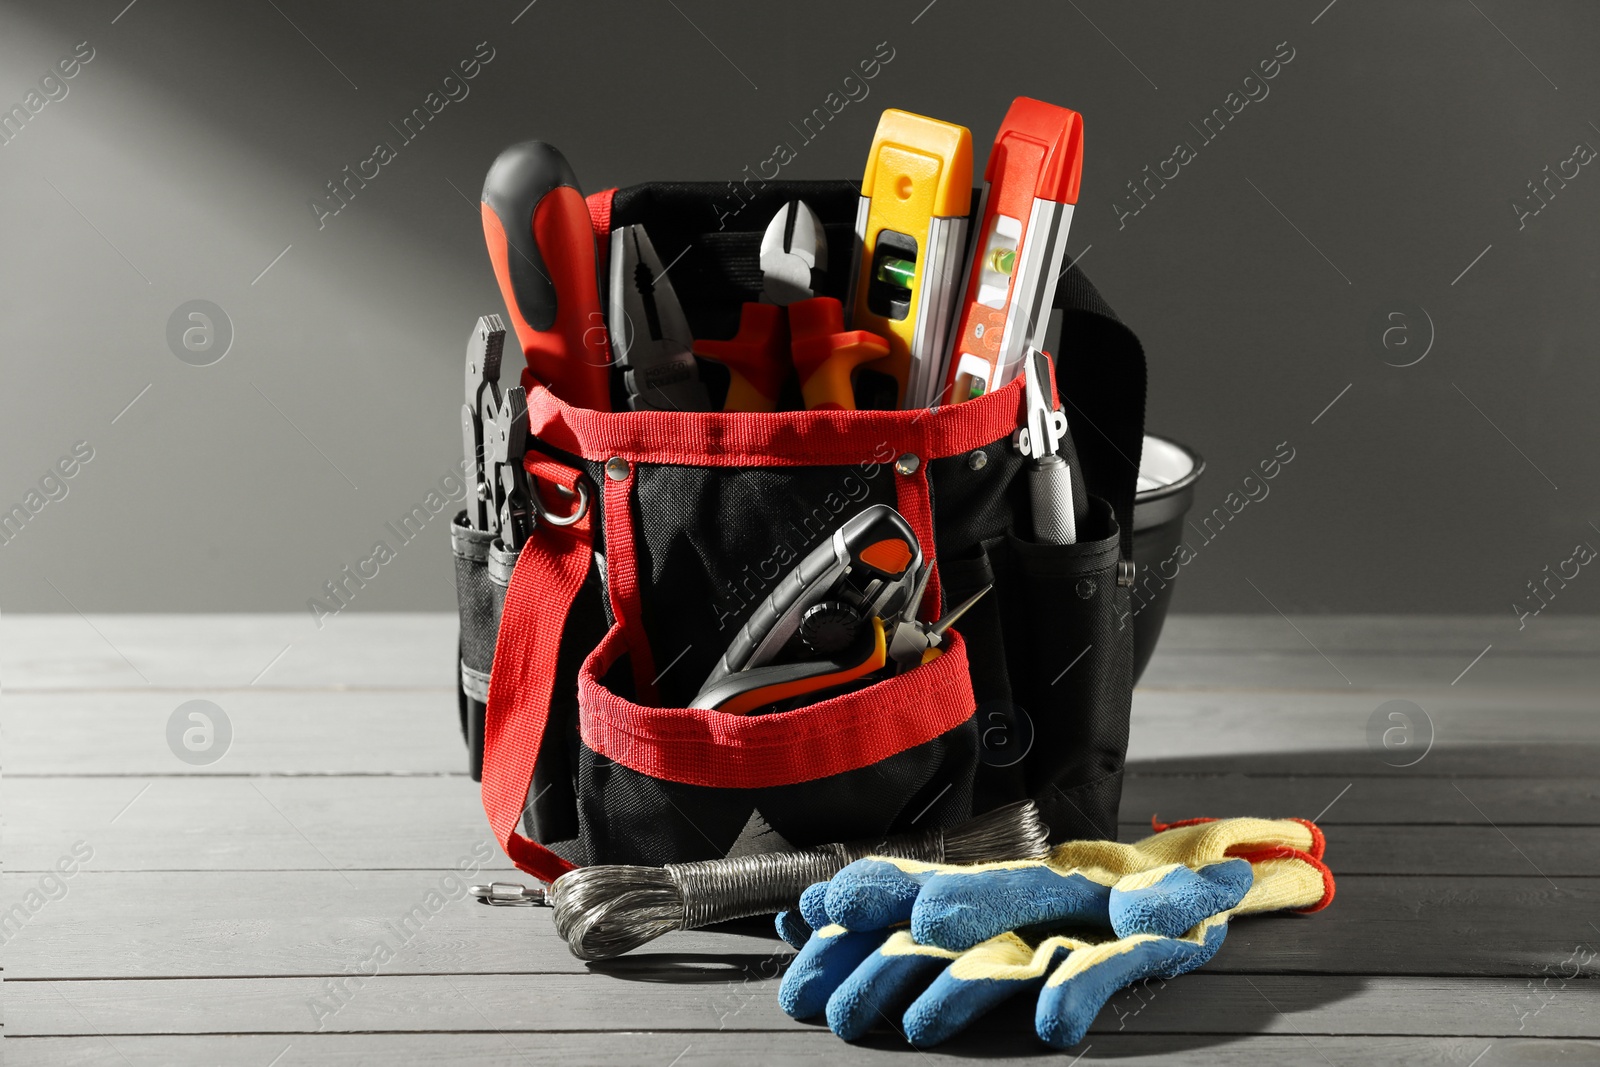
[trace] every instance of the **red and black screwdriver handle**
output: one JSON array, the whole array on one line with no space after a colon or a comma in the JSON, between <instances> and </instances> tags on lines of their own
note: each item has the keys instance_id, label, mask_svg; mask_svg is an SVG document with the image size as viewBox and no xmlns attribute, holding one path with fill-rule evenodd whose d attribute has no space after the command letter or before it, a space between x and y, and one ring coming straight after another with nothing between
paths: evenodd
<instances>
[{"instance_id":1,"label":"red and black screwdriver handle","mask_svg":"<svg viewBox=\"0 0 1600 1067\"><path fill-rule=\"evenodd\" d=\"M590 215L571 166L557 148L537 140L511 145L498 156L487 173L481 197L482 222L490 259L531 376L568 404L598 410L610 410L610 356L599 290L597 249Z\"/></svg>"}]
</instances>

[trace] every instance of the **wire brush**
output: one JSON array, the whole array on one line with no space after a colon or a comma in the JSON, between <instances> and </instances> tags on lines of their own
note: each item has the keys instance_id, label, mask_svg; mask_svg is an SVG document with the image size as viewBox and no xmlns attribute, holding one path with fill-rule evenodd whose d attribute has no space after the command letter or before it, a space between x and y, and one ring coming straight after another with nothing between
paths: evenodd
<instances>
[{"instance_id":1,"label":"wire brush","mask_svg":"<svg viewBox=\"0 0 1600 1067\"><path fill-rule=\"evenodd\" d=\"M874 854L933 862L959 864L1044 857L1048 851L1048 831L1032 801L1020 801L992 810L948 831L897 835L877 840L661 866L601 865L574 869L545 887L531 889L506 882L470 888L484 903L552 906L555 929L578 959L607 960L634 949L670 931L694 929L733 919L772 913L797 905L801 892L811 884L829 879L850 862Z\"/></svg>"}]
</instances>

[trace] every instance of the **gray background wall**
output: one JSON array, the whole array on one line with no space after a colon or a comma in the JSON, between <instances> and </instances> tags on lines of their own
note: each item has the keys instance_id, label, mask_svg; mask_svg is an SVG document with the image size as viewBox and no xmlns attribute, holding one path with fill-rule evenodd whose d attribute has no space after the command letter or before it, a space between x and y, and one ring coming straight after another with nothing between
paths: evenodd
<instances>
[{"instance_id":1,"label":"gray background wall","mask_svg":"<svg viewBox=\"0 0 1600 1067\"><path fill-rule=\"evenodd\" d=\"M0 606L15 611L303 610L324 583L359 559L457 463L460 351L476 315L499 307L474 208L484 169L505 143L536 136L562 146L589 190L654 178L731 179L759 160L884 40L895 51L863 102L849 105L785 172L794 177L858 176L879 110L895 105L969 125L981 158L1012 95L1040 96L1085 114L1087 160L1070 249L1148 347L1150 428L1194 445L1211 465L1197 503L1209 510L1285 440L1296 458L1182 573L1176 610L1303 612L1489 612L1517 627L1511 604L1583 539L1600 546L1595 407L1598 166L1584 166L1522 229L1512 202L1583 143L1600 147L1600 7L1574 2L1107 3L843 2L772 5L708 2L313 3L307 1L0 4L0 103L9 108L81 40L95 55L0 153L0 508L18 502L81 440L94 455L0 552ZM319 228L307 202L379 140L485 40L495 58L340 214ZM442 517L360 592L351 609L446 609L453 603ZM1283 41L1293 61L1134 217L1117 217L1125 183L1166 158ZM168 350L168 316L192 298L219 304L233 325L231 350L212 366L189 366ZM1600 611L1600 578L1582 570L1546 612ZM1409 310L1410 346L1383 348L1385 315Z\"/></svg>"}]
</instances>

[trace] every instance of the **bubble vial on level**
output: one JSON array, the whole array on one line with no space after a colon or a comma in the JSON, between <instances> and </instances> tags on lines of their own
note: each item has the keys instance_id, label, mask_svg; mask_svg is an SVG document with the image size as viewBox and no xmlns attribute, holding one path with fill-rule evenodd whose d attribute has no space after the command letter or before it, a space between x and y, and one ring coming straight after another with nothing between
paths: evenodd
<instances>
[{"instance_id":1,"label":"bubble vial on level","mask_svg":"<svg viewBox=\"0 0 1600 1067\"><path fill-rule=\"evenodd\" d=\"M879 281L909 289L913 284L915 265L911 260L895 257L883 257L879 264L877 275Z\"/></svg>"}]
</instances>

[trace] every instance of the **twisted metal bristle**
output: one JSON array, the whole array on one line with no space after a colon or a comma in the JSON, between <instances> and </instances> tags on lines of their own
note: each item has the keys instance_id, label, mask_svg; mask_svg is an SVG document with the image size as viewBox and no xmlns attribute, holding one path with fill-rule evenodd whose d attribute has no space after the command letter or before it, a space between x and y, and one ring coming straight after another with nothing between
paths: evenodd
<instances>
[{"instance_id":1,"label":"twisted metal bristle","mask_svg":"<svg viewBox=\"0 0 1600 1067\"><path fill-rule=\"evenodd\" d=\"M592 960L615 958L672 930L693 929L732 919L772 913L795 905L806 886L828 879L853 860L874 854L953 864L1040 858L1048 852L1048 830L1031 800L1002 806L949 831L901 835L879 840L656 867L616 865L579 868L559 877L550 888L555 928L577 958Z\"/></svg>"},{"instance_id":2,"label":"twisted metal bristle","mask_svg":"<svg viewBox=\"0 0 1600 1067\"><path fill-rule=\"evenodd\" d=\"M967 864L1003 860L1043 858L1049 851L1049 830L1032 801L1026 800L1003 806L969 820L943 836L943 853L940 862L955 864Z\"/></svg>"}]
</instances>

